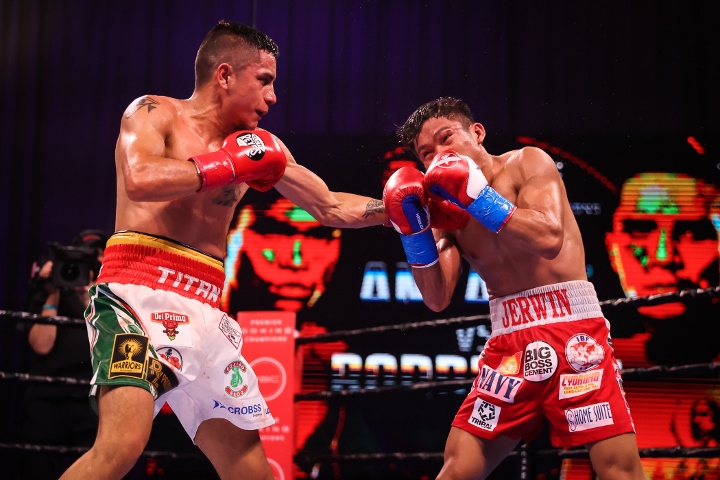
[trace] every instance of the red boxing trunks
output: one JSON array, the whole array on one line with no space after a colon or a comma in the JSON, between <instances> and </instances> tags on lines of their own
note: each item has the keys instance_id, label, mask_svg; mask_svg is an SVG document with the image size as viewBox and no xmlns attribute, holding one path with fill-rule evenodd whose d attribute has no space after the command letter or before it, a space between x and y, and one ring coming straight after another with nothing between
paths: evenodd
<instances>
[{"instance_id":1,"label":"red boxing trunks","mask_svg":"<svg viewBox=\"0 0 720 480\"><path fill-rule=\"evenodd\" d=\"M571 281L537 288L490 300L492 334L480 356L478 375L469 394L460 408L452 425L481 438L492 439L502 435L527 441L535 437L541 429L544 417L549 420L551 440L555 446L569 447L582 445L625 433L634 433L634 427L623 389L619 368L614 358L610 337L609 324L603 316L593 285L585 281Z\"/></svg>"},{"instance_id":2,"label":"red boxing trunks","mask_svg":"<svg viewBox=\"0 0 720 480\"><path fill-rule=\"evenodd\" d=\"M90 302L86 310L94 376L91 382L91 404L95 399L100 385L139 387L149 391L155 399L155 415L167 401L189 435L194 439L198 427L205 419L224 418L240 428L248 430L262 428L275 423L260 392L256 376L250 364L241 354L242 334L236 321L218 309L219 298L225 277L222 262L198 251L169 240L133 232L118 232L109 239L97 285L90 288Z\"/></svg>"}]
</instances>

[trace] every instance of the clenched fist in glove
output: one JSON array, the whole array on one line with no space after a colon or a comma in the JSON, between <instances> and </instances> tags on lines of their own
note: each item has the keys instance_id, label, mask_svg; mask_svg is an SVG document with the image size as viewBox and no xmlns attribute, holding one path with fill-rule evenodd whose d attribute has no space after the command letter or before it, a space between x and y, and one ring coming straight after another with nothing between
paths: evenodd
<instances>
[{"instance_id":1,"label":"clenched fist in glove","mask_svg":"<svg viewBox=\"0 0 720 480\"><path fill-rule=\"evenodd\" d=\"M274 136L265 130L259 128L254 130L237 131L226 138L218 151L197 155L191 158L198 170L202 183L199 192L230 184L246 183L251 187L260 191L266 191L273 187L280 179L285 171L286 163L286 156Z\"/></svg>"},{"instance_id":2,"label":"clenched fist in glove","mask_svg":"<svg viewBox=\"0 0 720 480\"><path fill-rule=\"evenodd\" d=\"M487 228L496 233L505 225L515 211L516 206L488 185L487 180L481 170L473 160L452 150L447 150L436 155L428 168L424 181L424 185L432 195L447 200L465 210Z\"/></svg>"},{"instance_id":3,"label":"clenched fist in glove","mask_svg":"<svg viewBox=\"0 0 720 480\"><path fill-rule=\"evenodd\" d=\"M419 268L431 266L438 261L439 256L430 225L430 218L422 172L412 167L401 167L388 179L383 192L383 199L387 217L392 226L400 233L402 242L409 264L413 267Z\"/></svg>"}]
</instances>

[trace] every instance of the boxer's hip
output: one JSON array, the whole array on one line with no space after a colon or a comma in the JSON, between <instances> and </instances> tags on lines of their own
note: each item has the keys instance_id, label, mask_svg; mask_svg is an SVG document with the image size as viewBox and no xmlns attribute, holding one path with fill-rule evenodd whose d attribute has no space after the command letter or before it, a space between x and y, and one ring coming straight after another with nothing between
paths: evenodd
<instances>
[{"instance_id":1,"label":"boxer's hip","mask_svg":"<svg viewBox=\"0 0 720 480\"><path fill-rule=\"evenodd\" d=\"M182 296L208 304L218 309L220 294L224 284L225 276L222 261L192 248L171 240L137 232L124 231L115 233L108 241L104 254L103 264L96 283L112 283L141 285L156 289L174 292Z\"/></svg>"},{"instance_id":2,"label":"boxer's hip","mask_svg":"<svg viewBox=\"0 0 720 480\"><path fill-rule=\"evenodd\" d=\"M569 281L535 288L491 300L490 307L493 337L510 333L537 326L603 317L594 287L589 281Z\"/></svg>"}]
</instances>

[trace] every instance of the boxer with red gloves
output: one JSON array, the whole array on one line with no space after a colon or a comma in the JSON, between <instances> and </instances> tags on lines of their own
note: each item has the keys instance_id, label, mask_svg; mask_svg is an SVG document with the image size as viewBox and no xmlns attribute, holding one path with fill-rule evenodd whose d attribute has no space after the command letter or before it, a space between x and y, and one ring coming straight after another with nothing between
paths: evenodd
<instances>
[{"instance_id":1,"label":"boxer with red gloves","mask_svg":"<svg viewBox=\"0 0 720 480\"><path fill-rule=\"evenodd\" d=\"M438 253L430 223L430 216L425 189L423 185L423 173L412 167L402 167L392 174L385 185L383 193L383 200L387 216L390 223L401 235L401 239L409 264L416 268L423 268L435 264L438 260Z\"/></svg>"},{"instance_id":2,"label":"boxer with red gloves","mask_svg":"<svg viewBox=\"0 0 720 480\"><path fill-rule=\"evenodd\" d=\"M315 174L297 163L285 145L269 132L257 128L258 123L277 101L274 89L279 48L267 35L251 27L222 20L209 31L196 54L194 91L187 100L163 96L141 96L123 114L115 152L117 178L116 233L108 240L97 284L92 286L87 310L93 372L90 401L100 416L100 425L123 425L123 429L99 428L94 445L69 468L61 479L123 478L134 465L150 438L153 417L167 402L194 443L208 457L220 478L272 478L273 474L263 450L258 430L274 423L251 365L242 357L240 327L218 307L226 276L222 259L228 254L227 236L236 207L250 187L263 191L273 188L325 226L354 228L383 224L385 217L381 200L332 190ZM227 391L221 410L213 400L229 366L242 369L242 389ZM183 362L182 368L158 352L169 345ZM253 415L236 415L244 405L254 405ZM164 320L169 319L177 324L169 336ZM133 363L129 370L119 364Z\"/></svg>"},{"instance_id":3,"label":"boxer with red gloves","mask_svg":"<svg viewBox=\"0 0 720 480\"><path fill-rule=\"evenodd\" d=\"M429 167L425 176L424 184L430 194L448 201L466 211L484 226L497 234L516 210L516 206L488 185L487 180L481 170L471 158L459 154L452 150L447 150L436 155Z\"/></svg>"},{"instance_id":4,"label":"boxer with red gloves","mask_svg":"<svg viewBox=\"0 0 720 480\"><path fill-rule=\"evenodd\" d=\"M443 466L436 479L485 478L522 441L532 440L548 421L553 445L565 447L586 446L595 472L601 480L644 480L632 419L621 385L620 371L609 342L609 323L604 317L592 283L587 281L583 241L555 161L541 149L529 147L493 155L484 148L485 130L462 100L444 97L420 106L397 131L404 147L416 154L428 172L399 177L385 195L387 215L400 230L409 258L430 266L428 259L438 257L429 268L412 268L412 275L427 307L438 312L449 306L466 260L485 282L490 298L491 335L478 362L478 376L456 415L446 443ZM566 386L589 375L598 380L582 392ZM428 210L437 254L430 248L430 236L424 229ZM437 218L451 219L450 225L439 227ZM416 251L430 251L430 255L416 255ZM426 200L418 183L424 183Z\"/></svg>"},{"instance_id":5,"label":"boxer with red gloves","mask_svg":"<svg viewBox=\"0 0 720 480\"><path fill-rule=\"evenodd\" d=\"M195 163L201 179L202 185L199 191L203 191L225 185L244 183L259 191L266 191L273 187L281 178L286 168L286 157L275 136L263 129L257 128L253 130L246 130L235 132L227 137L219 150L194 156L190 159Z\"/></svg>"}]
</instances>

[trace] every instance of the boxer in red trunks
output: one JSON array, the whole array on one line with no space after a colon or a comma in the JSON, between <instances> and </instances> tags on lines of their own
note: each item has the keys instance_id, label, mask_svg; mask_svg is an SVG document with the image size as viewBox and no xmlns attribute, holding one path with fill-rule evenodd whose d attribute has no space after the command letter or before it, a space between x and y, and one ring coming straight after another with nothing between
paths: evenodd
<instances>
[{"instance_id":1,"label":"boxer in red trunks","mask_svg":"<svg viewBox=\"0 0 720 480\"><path fill-rule=\"evenodd\" d=\"M543 418L549 419L553 443L567 447L585 444L595 471L601 479L644 479L630 412L624 397L620 375L609 340L609 327L600 309L593 286L587 281L582 240L561 178L552 159L540 149L529 147L494 156L483 147L486 132L462 100L444 97L419 107L398 130L403 145L417 155L427 170L425 174L411 167L400 168L387 182L383 196L388 218L399 233L415 279L427 306L437 312L447 307L460 277L462 257L484 278L491 300L492 334L479 361L479 372L472 389L455 418L446 445L444 463L438 479L484 479L521 441L527 442L539 433Z\"/></svg>"}]
</instances>

